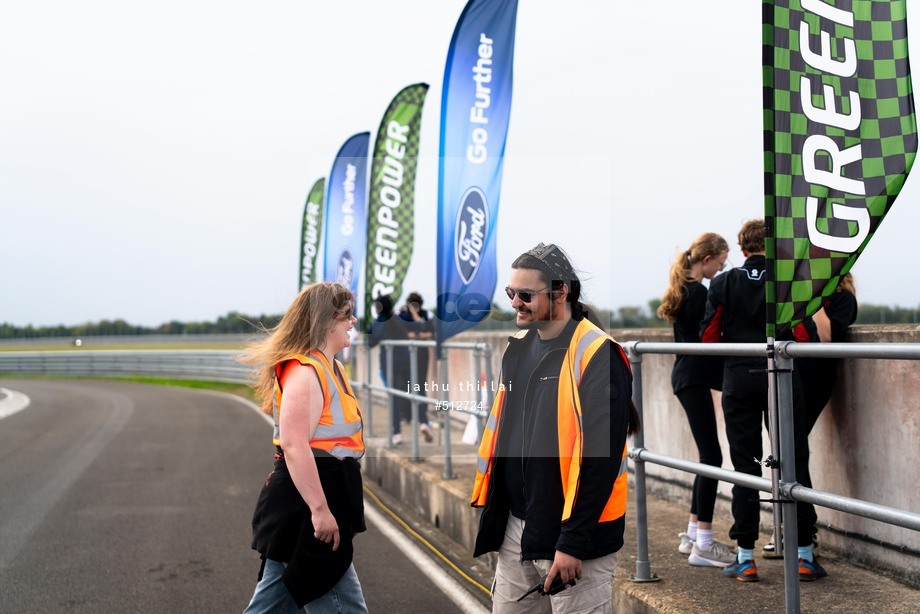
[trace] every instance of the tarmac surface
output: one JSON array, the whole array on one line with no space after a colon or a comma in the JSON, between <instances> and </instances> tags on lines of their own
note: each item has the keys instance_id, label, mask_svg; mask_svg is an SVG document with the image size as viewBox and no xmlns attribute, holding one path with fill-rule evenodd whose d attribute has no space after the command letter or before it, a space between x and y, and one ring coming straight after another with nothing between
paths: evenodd
<instances>
[{"instance_id":1,"label":"tarmac surface","mask_svg":"<svg viewBox=\"0 0 920 614\"><path fill-rule=\"evenodd\" d=\"M0 420L0 613L85 612L241 612L253 593L260 564L259 555L250 548L252 511L260 489L272 465L271 427L248 403L230 395L151 385L93 380L1 380L0 387L23 392L30 398L27 408ZM366 501L367 531L357 536L355 564L370 612L437 612L445 614L485 610L483 591L462 586L460 599L445 592L454 584L430 555L417 555L395 545L393 533L399 529L369 497Z\"/></svg>"}]
</instances>

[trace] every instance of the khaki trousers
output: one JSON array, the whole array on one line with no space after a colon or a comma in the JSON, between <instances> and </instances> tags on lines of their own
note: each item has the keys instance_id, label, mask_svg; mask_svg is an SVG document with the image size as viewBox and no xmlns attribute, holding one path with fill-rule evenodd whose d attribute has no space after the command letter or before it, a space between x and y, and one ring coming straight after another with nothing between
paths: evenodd
<instances>
[{"instance_id":1,"label":"khaki trousers","mask_svg":"<svg viewBox=\"0 0 920 614\"><path fill-rule=\"evenodd\" d=\"M549 597L534 593L520 602L515 601L546 576L552 565L552 560L521 561L521 538L525 521L509 515L504 541L499 552L495 576L492 587L493 614L612 614L612 581L616 568L616 553L583 562L582 577L575 586Z\"/></svg>"}]
</instances>

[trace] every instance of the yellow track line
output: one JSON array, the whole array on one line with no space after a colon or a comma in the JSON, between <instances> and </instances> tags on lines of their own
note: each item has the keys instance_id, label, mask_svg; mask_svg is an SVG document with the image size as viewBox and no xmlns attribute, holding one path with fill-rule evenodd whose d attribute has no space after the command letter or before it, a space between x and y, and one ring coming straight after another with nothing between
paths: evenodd
<instances>
[{"instance_id":1,"label":"yellow track line","mask_svg":"<svg viewBox=\"0 0 920 614\"><path fill-rule=\"evenodd\" d=\"M421 542L446 564L466 580L490 596L491 594L490 590L478 582L460 569L434 546L414 530L403 520L391 510L366 486L364 486L365 493L375 502L378 507L388 515L407 532Z\"/></svg>"}]
</instances>

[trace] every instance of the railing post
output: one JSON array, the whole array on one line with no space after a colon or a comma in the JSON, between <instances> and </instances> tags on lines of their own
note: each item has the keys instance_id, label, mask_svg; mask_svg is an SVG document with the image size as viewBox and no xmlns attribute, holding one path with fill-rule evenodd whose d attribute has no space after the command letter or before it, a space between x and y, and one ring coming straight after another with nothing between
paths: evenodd
<instances>
[{"instance_id":1,"label":"railing post","mask_svg":"<svg viewBox=\"0 0 920 614\"><path fill-rule=\"evenodd\" d=\"M444 388L448 378L448 365L447 350L442 350L442 355L438 362L438 375L439 387L438 396L439 400L444 401L442 405L443 409L443 416L442 421L444 436L445 462L443 474L443 479L452 479L455 477L452 470L451 445L450 403Z\"/></svg>"},{"instance_id":2,"label":"railing post","mask_svg":"<svg viewBox=\"0 0 920 614\"><path fill-rule=\"evenodd\" d=\"M775 362L776 368L771 374L777 381L778 423L780 446L780 479L781 491L773 496L781 496L784 522L783 527L785 600L786 614L798 614L800 610L800 591L798 571L798 535L796 503L791 497L782 496L782 492L796 482L795 456L795 424L793 398L793 382L792 375L793 361L781 352L776 352Z\"/></svg>"},{"instance_id":3,"label":"railing post","mask_svg":"<svg viewBox=\"0 0 920 614\"><path fill-rule=\"evenodd\" d=\"M779 424L779 413L775 373L776 366L774 344L774 338L767 338L768 413L768 427L771 449L772 462L767 465L770 471L772 486L771 494L773 513L773 540L776 557L782 556L784 551L783 534L783 510L780 493L780 479L781 472L779 464L782 457L781 450Z\"/></svg>"},{"instance_id":4,"label":"railing post","mask_svg":"<svg viewBox=\"0 0 920 614\"><path fill-rule=\"evenodd\" d=\"M394 447L393 439L391 431L396 418L395 414L397 410L393 395L389 390L394 387L393 376L393 347L385 342L383 342L383 348L386 353L387 361L386 376L387 398L389 407L388 410L388 422L385 429L386 437L386 442L385 447L390 448Z\"/></svg>"},{"instance_id":5,"label":"railing post","mask_svg":"<svg viewBox=\"0 0 920 614\"><path fill-rule=\"evenodd\" d=\"M415 462L420 461L419 434L418 407L419 402L413 398L410 402L411 410L412 438L413 445L411 460ZM409 345L410 359L410 391L414 393L413 386L419 382L418 373L418 346L414 345Z\"/></svg>"},{"instance_id":6,"label":"railing post","mask_svg":"<svg viewBox=\"0 0 920 614\"><path fill-rule=\"evenodd\" d=\"M487 419L491 411L492 404L494 400L494 394L492 388L493 384L497 388L502 382L494 383L494 376L492 368L492 357L491 359L492 349L491 344L486 343L483 354L484 360L487 389L484 396L484 410L480 416L479 432L481 437L484 430Z\"/></svg>"},{"instance_id":7,"label":"railing post","mask_svg":"<svg viewBox=\"0 0 920 614\"><path fill-rule=\"evenodd\" d=\"M645 463L639 458L634 458L634 477L635 485L637 550L636 569L635 575L630 577L630 581L636 583L656 582L661 579L655 574L651 574L648 547L648 523L647 498L645 476ZM642 392L642 359L635 342L625 344L633 375L632 399L638 412L641 425L643 413ZM633 443L634 449L644 449L644 437L641 429L633 435Z\"/></svg>"},{"instance_id":8,"label":"railing post","mask_svg":"<svg viewBox=\"0 0 920 614\"><path fill-rule=\"evenodd\" d=\"M473 373L477 380L477 392L474 397L475 398L474 407L476 407L481 403L484 405L483 397L484 399L485 390L479 388L483 382L482 360L481 349L478 343L472 352L474 365L473 368ZM475 417L477 426L477 433L481 434L482 430L483 420L481 416L481 412L477 409Z\"/></svg>"},{"instance_id":9,"label":"railing post","mask_svg":"<svg viewBox=\"0 0 920 614\"><path fill-rule=\"evenodd\" d=\"M366 353L366 371L364 380L365 386L365 401L367 428L369 434L373 434L373 400L372 391L370 387L372 380L372 361L370 343L370 335L364 336L364 346Z\"/></svg>"}]
</instances>

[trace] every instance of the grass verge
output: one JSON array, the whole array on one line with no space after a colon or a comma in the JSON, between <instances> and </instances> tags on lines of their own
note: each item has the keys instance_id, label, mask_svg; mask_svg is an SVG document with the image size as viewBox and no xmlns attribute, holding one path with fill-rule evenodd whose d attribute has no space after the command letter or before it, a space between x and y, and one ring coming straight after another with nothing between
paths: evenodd
<instances>
[{"instance_id":1,"label":"grass verge","mask_svg":"<svg viewBox=\"0 0 920 614\"><path fill-rule=\"evenodd\" d=\"M151 377L147 376L75 376L13 373L0 373L0 379L55 379L120 381L126 382L170 386L197 389L203 389L224 392L237 395L258 404L250 387L244 384L228 382Z\"/></svg>"}]
</instances>

